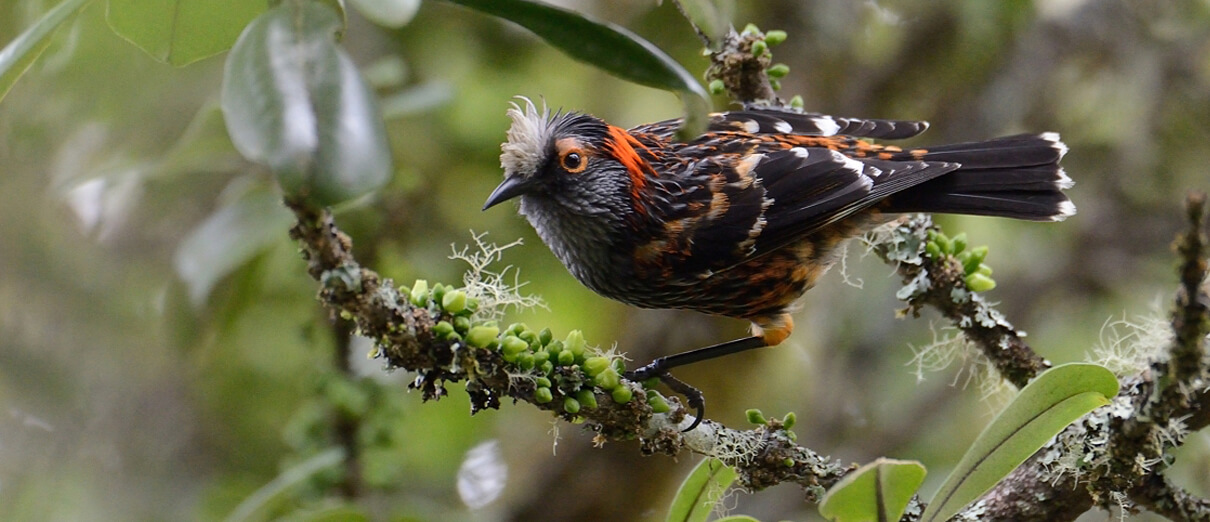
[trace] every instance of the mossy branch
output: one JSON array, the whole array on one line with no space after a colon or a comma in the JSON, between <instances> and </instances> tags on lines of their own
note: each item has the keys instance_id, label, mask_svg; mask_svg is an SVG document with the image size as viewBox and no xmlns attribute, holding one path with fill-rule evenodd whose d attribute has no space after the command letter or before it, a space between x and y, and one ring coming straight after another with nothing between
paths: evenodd
<instances>
[{"instance_id":1,"label":"mossy branch","mask_svg":"<svg viewBox=\"0 0 1210 522\"><path fill-rule=\"evenodd\" d=\"M1022 387L1038 374L1052 365L1038 355L1022 340L1021 335L1003 315L969 288L966 280L967 270L956 257L944 253L930 254L925 251L930 231L935 230L931 217L924 215L916 215L902 221L883 237L877 237L872 249L881 259L895 266L906 285L897 295L909 305L905 312L917 317L924 306L932 306L948 319L991 361L1002 376L1018 388Z\"/></svg>"},{"instance_id":2,"label":"mossy branch","mask_svg":"<svg viewBox=\"0 0 1210 522\"><path fill-rule=\"evenodd\" d=\"M415 306L386 279L359 264L352 254L352 240L337 228L330 213L287 201L298 222L291 230L291 237L299 241L309 274L321 284L318 298L333 315L347 317L355 323L358 333L373 340L387 366L418 374L411 387L420 389L425 400L438 399L446 394L445 384L464 382L474 411L498 407L503 397L551 411L567 421L583 422L596 433L598 442L638 439L642 453L676 455L688 451L718 458L738 471L741 486L758 489L784 482L797 483L806 490L808 498L815 499L852 468L796 444L790 431L776 418L751 430L734 430L708 419L692 432L679 431L690 422L683 406L674 399L669 411L657 414L645 400L632 400L620 405L597 389L597 408L584 408L573 414L562 410L562 391L552 387L553 400L536 401L534 380L517 377L523 370L505 361L500 352L442 339L432 331L441 318L428 309ZM622 381L640 397L644 396L640 383ZM569 367L555 371L572 371Z\"/></svg>"}]
</instances>

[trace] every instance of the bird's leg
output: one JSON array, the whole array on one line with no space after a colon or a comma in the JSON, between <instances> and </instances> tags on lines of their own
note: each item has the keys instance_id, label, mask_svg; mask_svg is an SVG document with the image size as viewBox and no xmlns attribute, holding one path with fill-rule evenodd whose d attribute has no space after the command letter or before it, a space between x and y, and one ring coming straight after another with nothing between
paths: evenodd
<instances>
[{"instance_id":1,"label":"bird's leg","mask_svg":"<svg viewBox=\"0 0 1210 522\"><path fill-rule=\"evenodd\" d=\"M698 414L693 423L683 431L691 431L699 424L704 415L704 396L700 390L668 374L671 369L728 355L758 348L780 344L789 334L794 324L787 313L767 318L763 317L753 321L753 336L747 337L655 359L647 365L625 373L627 379L635 381L643 381L656 376L672 390L685 396L689 406L695 408Z\"/></svg>"},{"instance_id":2,"label":"bird's leg","mask_svg":"<svg viewBox=\"0 0 1210 522\"><path fill-rule=\"evenodd\" d=\"M671 369L768 345L763 337L751 336L668 356L661 357L642 367L625 373L627 379L635 381L643 381L656 376L672 390L686 397L688 406L697 409L697 416L691 425L683 431L691 431L699 424L704 415L704 396L700 390L668 374Z\"/></svg>"}]
</instances>

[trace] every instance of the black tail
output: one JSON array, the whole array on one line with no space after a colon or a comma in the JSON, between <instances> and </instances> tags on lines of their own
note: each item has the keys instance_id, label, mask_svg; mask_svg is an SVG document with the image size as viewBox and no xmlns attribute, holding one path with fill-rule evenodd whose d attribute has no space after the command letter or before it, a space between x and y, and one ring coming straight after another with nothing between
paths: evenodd
<instances>
[{"instance_id":1,"label":"black tail","mask_svg":"<svg viewBox=\"0 0 1210 522\"><path fill-rule=\"evenodd\" d=\"M1035 221L1059 221L1075 213L1075 207L1062 191L1074 185L1058 164L1067 149L1056 133L1045 133L1040 135L1018 135L982 142L956 144L901 153L896 159L918 159L958 163L962 165L959 169L893 195L886 210L892 212L914 212L947 213L1006 217Z\"/></svg>"}]
</instances>

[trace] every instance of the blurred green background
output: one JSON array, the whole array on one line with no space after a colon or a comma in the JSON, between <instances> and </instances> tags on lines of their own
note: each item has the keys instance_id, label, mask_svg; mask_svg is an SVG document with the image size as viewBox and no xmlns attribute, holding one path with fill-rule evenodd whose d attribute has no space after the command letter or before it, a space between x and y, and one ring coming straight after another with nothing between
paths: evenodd
<instances>
[{"instance_id":1,"label":"blurred green background","mask_svg":"<svg viewBox=\"0 0 1210 522\"><path fill-rule=\"evenodd\" d=\"M232 248L214 252L181 247L230 202L272 189L269 177L241 159L227 140L216 108L224 54L178 69L154 61L106 27L103 3L94 3L57 35L51 48L0 104L0 520L220 520L282 472L335 443L328 426L335 351L342 338L313 298L316 290L286 233L285 210L266 211L252 232L211 235ZM1110 338L1105 323L1164 312L1175 284L1170 242L1181 226L1181 199L1186 190L1210 188L1210 2L814 0L739 2L735 22L788 31L791 39L774 50L774 60L792 66L781 93L803 95L807 109L837 115L929 120L933 128L912 143L954 142L1029 131L1058 131L1072 150L1063 163L1077 184L1070 193L1080 213L1062 224L1025 224L977 218L941 218L946 230L989 245L998 288L988 294L1045 357L1057 363L1084 359ZM351 12L343 43L382 95L397 171L389 187L373 199L340 209L337 222L354 237L361 261L396 281L459 281L465 265L448 259L451 246L471 243L471 229L499 242L526 240L504 256L550 307L513 315L559 336L579 327L593 344L616 345L638 361L739 336L745 324L687 313L637 310L598 297L574 282L521 218L506 207L478 211L501 175L498 158L512 95L525 95L565 109L585 110L623 127L679 115L674 95L630 84L567 58L519 28L448 4L427 1L404 29L383 30ZM376 433L361 459L361 484L350 501L319 478L280 494L253 517L364 516L377 520L662 520L675 486L698 458L641 457L636 443L591 444L592 433L521 404L471 416L459 385L441 402L424 404L405 388L411 377L364 359L369 343L352 341L350 365L376 394ZM935 315L898 321L894 271L853 244L843 276L837 268L804 300L795 335L781 347L697 365L677 374L707 392L710 417L741 428L746 407L776 415L797 412L799 443L847 462L865 462L879 456L921 460L929 469L930 492L1003 401L964 359L917 382L912 352L949 333ZM693 31L668 1L566 0L560 4L630 28L670 53L697 75L708 65ZM797 487L782 486L751 495L735 494L726 505L765 520L818 518ZM1210 437L1193 433L1168 474L1194 492L1210 496ZM10 0L0 3L0 41L9 42L54 2ZM466 467L504 486L500 493L459 494L459 470L474 447L497 449ZM179 267L200 264L215 271L216 285L186 284Z\"/></svg>"}]
</instances>

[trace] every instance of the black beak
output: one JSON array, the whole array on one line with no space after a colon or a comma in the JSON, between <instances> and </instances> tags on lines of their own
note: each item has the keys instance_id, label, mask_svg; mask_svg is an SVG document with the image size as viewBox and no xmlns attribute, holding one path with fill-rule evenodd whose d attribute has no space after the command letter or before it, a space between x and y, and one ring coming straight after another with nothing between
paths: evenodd
<instances>
[{"instance_id":1,"label":"black beak","mask_svg":"<svg viewBox=\"0 0 1210 522\"><path fill-rule=\"evenodd\" d=\"M485 203L483 211L500 203L514 198L526 192L533 183L533 179L516 175L508 177L494 190Z\"/></svg>"}]
</instances>

